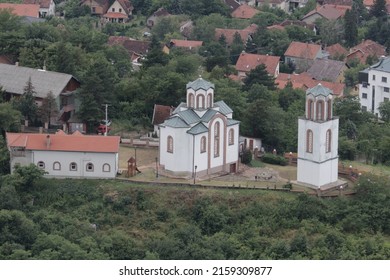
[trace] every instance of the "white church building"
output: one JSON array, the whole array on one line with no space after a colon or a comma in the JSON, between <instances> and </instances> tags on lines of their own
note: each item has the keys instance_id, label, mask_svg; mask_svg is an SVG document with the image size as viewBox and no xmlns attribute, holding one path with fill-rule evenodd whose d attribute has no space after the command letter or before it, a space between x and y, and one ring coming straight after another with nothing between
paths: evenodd
<instances>
[{"instance_id":1,"label":"white church building","mask_svg":"<svg viewBox=\"0 0 390 280\"><path fill-rule=\"evenodd\" d=\"M207 175L219 172L233 173L237 171L239 154L239 121L232 119L233 113L232 109L223 101L214 102L214 84L200 78L196 80L188 83L186 87L186 102L181 103L172 113L172 114L165 122L160 125L160 166L163 170L176 176L183 176L190 177Z\"/></svg>"},{"instance_id":2,"label":"white church building","mask_svg":"<svg viewBox=\"0 0 390 280\"><path fill-rule=\"evenodd\" d=\"M297 182L316 188L326 187L338 181L338 134L339 122L338 118L333 116L332 103L333 105L333 94L331 90L320 84L306 91L306 103L305 116L298 119L298 161Z\"/></svg>"}]
</instances>

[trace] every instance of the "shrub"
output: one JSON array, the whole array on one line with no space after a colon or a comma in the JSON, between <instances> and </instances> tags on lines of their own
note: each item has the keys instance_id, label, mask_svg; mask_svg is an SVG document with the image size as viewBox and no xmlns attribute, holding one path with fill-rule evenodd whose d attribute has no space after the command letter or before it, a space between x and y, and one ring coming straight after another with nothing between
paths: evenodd
<instances>
[{"instance_id":1,"label":"shrub","mask_svg":"<svg viewBox=\"0 0 390 280\"><path fill-rule=\"evenodd\" d=\"M245 164L249 164L252 160L252 152L248 149L247 149L243 151L242 158L241 162Z\"/></svg>"},{"instance_id":2,"label":"shrub","mask_svg":"<svg viewBox=\"0 0 390 280\"><path fill-rule=\"evenodd\" d=\"M270 154L266 154L262 157L262 161L266 163L278 165L285 166L288 164L288 160L281 156Z\"/></svg>"}]
</instances>

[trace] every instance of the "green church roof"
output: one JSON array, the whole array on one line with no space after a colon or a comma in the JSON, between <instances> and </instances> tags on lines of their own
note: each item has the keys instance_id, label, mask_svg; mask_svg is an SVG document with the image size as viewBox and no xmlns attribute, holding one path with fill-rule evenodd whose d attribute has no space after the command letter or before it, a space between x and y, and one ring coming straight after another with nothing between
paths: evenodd
<instances>
[{"instance_id":1,"label":"green church roof","mask_svg":"<svg viewBox=\"0 0 390 280\"><path fill-rule=\"evenodd\" d=\"M311 94L315 96L320 96L320 95L324 96L333 95L333 91L328 88L323 86L319 83L318 85L314 87L309 89L306 91L306 95Z\"/></svg>"},{"instance_id":2,"label":"green church roof","mask_svg":"<svg viewBox=\"0 0 390 280\"><path fill-rule=\"evenodd\" d=\"M202 123L200 122L194 126L189 130L188 129L187 133L195 135L203 133L208 132L208 128Z\"/></svg>"},{"instance_id":3,"label":"green church roof","mask_svg":"<svg viewBox=\"0 0 390 280\"><path fill-rule=\"evenodd\" d=\"M209 88L213 88L214 90L214 84L209 82L205 80L200 77L196 80L192 82L187 83L187 89L191 88L195 90L196 91L200 89L208 90Z\"/></svg>"}]
</instances>

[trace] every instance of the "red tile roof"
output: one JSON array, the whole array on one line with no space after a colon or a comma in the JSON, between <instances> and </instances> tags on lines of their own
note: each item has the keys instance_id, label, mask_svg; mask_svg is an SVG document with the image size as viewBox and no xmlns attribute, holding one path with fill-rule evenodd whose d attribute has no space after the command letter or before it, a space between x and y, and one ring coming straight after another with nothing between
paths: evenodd
<instances>
[{"instance_id":1,"label":"red tile roof","mask_svg":"<svg viewBox=\"0 0 390 280\"><path fill-rule=\"evenodd\" d=\"M157 125L162 123L167 119L168 119L174 109L173 107L169 106L155 104L154 107L152 122L153 125Z\"/></svg>"},{"instance_id":2,"label":"red tile roof","mask_svg":"<svg viewBox=\"0 0 390 280\"><path fill-rule=\"evenodd\" d=\"M275 81L279 89L283 89L287 84L290 80L294 88L300 88L305 90L314 87L320 83L324 86L332 90L335 96L339 97L343 95L343 91L345 86L344 83L336 83L318 80L314 80L309 74L304 72L300 74L292 74L280 73Z\"/></svg>"},{"instance_id":3,"label":"red tile roof","mask_svg":"<svg viewBox=\"0 0 390 280\"><path fill-rule=\"evenodd\" d=\"M78 134L68 135L60 132L55 134L40 134L18 133L6 133L7 143L8 147L23 147L27 150L57 151L78 152L86 152L109 153L117 153L119 150L120 136L95 136Z\"/></svg>"},{"instance_id":4,"label":"red tile roof","mask_svg":"<svg viewBox=\"0 0 390 280\"><path fill-rule=\"evenodd\" d=\"M366 40L361 43L355 47L351 48L350 52L347 56L347 60L350 60L356 58L362 63L365 64L367 59L370 56L378 57L386 55L386 48L383 46L371 40Z\"/></svg>"},{"instance_id":5,"label":"red tile roof","mask_svg":"<svg viewBox=\"0 0 390 280\"><path fill-rule=\"evenodd\" d=\"M339 57L339 56L344 54L347 55L348 53L347 49L346 49L338 43L335 44L330 46L329 46L325 48L325 51L329 53L330 57Z\"/></svg>"},{"instance_id":6,"label":"red tile roof","mask_svg":"<svg viewBox=\"0 0 390 280\"><path fill-rule=\"evenodd\" d=\"M139 55L143 55L147 53L150 45L150 41L145 41L135 40L131 38L123 36L110 36L108 40L108 45L112 46L115 45L122 45L129 53L132 56L134 53Z\"/></svg>"},{"instance_id":7,"label":"red tile roof","mask_svg":"<svg viewBox=\"0 0 390 280\"><path fill-rule=\"evenodd\" d=\"M12 13L18 16L25 16L38 18L39 16L39 10L40 6L36 4L16 4L4 3L0 3L0 10L3 9L10 9Z\"/></svg>"},{"instance_id":8,"label":"red tile roof","mask_svg":"<svg viewBox=\"0 0 390 280\"><path fill-rule=\"evenodd\" d=\"M231 13L231 15L233 18L250 19L258 13L260 12L260 11L246 4L242 4L244 5L241 5L235 10Z\"/></svg>"},{"instance_id":9,"label":"red tile roof","mask_svg":"<svg viewBox=\"0 0 390 280\"><path fill-rule=\"evenodd\" d=\"M302 20L303 20L315 14L319 14L320 15L324 18L330 20L335 20L344 16L346 12L346 10L351 9L351 6L335 5L329 4L325 4L325 5L318 7L311 11L302 18Z\"/></svg>"},{"instance_id":10,"label":"red tile roof","mask_svg":"<svg viewBox=\"0 0 390 280\"><path fill-rule=\"evenodd\" d=\"M199 47L203 45L203 41L197 41L185 40L171 39L171 41L169 41L177 47L188 48L190 48L188 49Z\"/></svg>"},{"instance_id":11,"label":"red tile roof","mask_svg":"<svg viewBox=\"0 0 390 280\"><path fill-rule=\"evenodd\" d=\"M125 12L129 15L131 14L134 8L132 4L129 0L117 0L119 3L123 8Z\"/></svg>"},{"instance_id":12,"label":"red tile roof","mask_svg":"<svg viewBox=\"0 0 390 280\"><path fill-rule=\"evenodd\" d=\"M128 16L122 13L116 12L109 12L103 15L104 18L121 18L125 19L129 17Z\"/></svg>"},{"instance_id":13,"label":"red tile roof","mask_svg":"<svg viewBox=\"0 0 390 280\"><path fill-rule=\"evenodd\" d=\"M227 44L229 45L233 44L234 36L237 32L239 34L244 44L248 39L250 35L251 35L256 31L257 27L256 25L251 25L246 28L242 30L236 29L228 29L216 28L215 31L215 40L219 40L223 33L224 37L225 36Z\"/></svg>"},{"instance_id":14,"label":"red tile roof","mask_svg":"<svg viewBox=\"0 0 390 280\"><path fill-rule=\"evenodd\" d=\"M40 5L41 8L49 8L50 6L51 1L49 0L23 0L23 4L36 4Z\"/></svg>"},{"instance_id":15,"label":"red tile roof","mask_svg":"<svg viewBox=\"0 0 390 280\"><path fill-rule=\"evenodd\" d=\"M248 72L257 67L258 65L263 64L266 66L267 71L271 76L275 76L277 67L279 65L280 57L278 56L274 56L262 55L246 53L241 53L238 59L235 67L237 71L246 72Z\"/></svg>"},{"instance_id":16,"label":"red tile roof","mask_svg":"<svg viewBox=\"0 0 390 280\"><path fill-rule=\"evenodd\" d=\"M284 55L287 56L293 57L310 59L314 60L319 52L321 51L321 46L319 45L306 43L298 42L291 42L291 43L286 51Z\"/></svg>"}]
</instances>

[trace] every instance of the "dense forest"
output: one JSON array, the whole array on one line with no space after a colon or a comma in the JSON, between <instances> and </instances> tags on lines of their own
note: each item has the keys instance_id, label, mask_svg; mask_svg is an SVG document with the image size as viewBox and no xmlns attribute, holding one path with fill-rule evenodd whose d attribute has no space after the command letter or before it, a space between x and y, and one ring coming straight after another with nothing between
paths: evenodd
<instances>
[{"instance_id":1,"label":"dense forest","mask_svg":"<svg viewBox=\"0 0 390 280\"><path fill-rule=\"evenodd\" d=\"M200 189L184 187L154 186L143 186L128 182L84 180L63 180L41 179L41 172L34 166L17 168L16 174L2 177L0 195L0 259L390 259L390 181L380 177L369 176L362 177L357 185L357 194L352 197L340 197L329 199L273 191Z\"/></svg>"}]
</instances>

